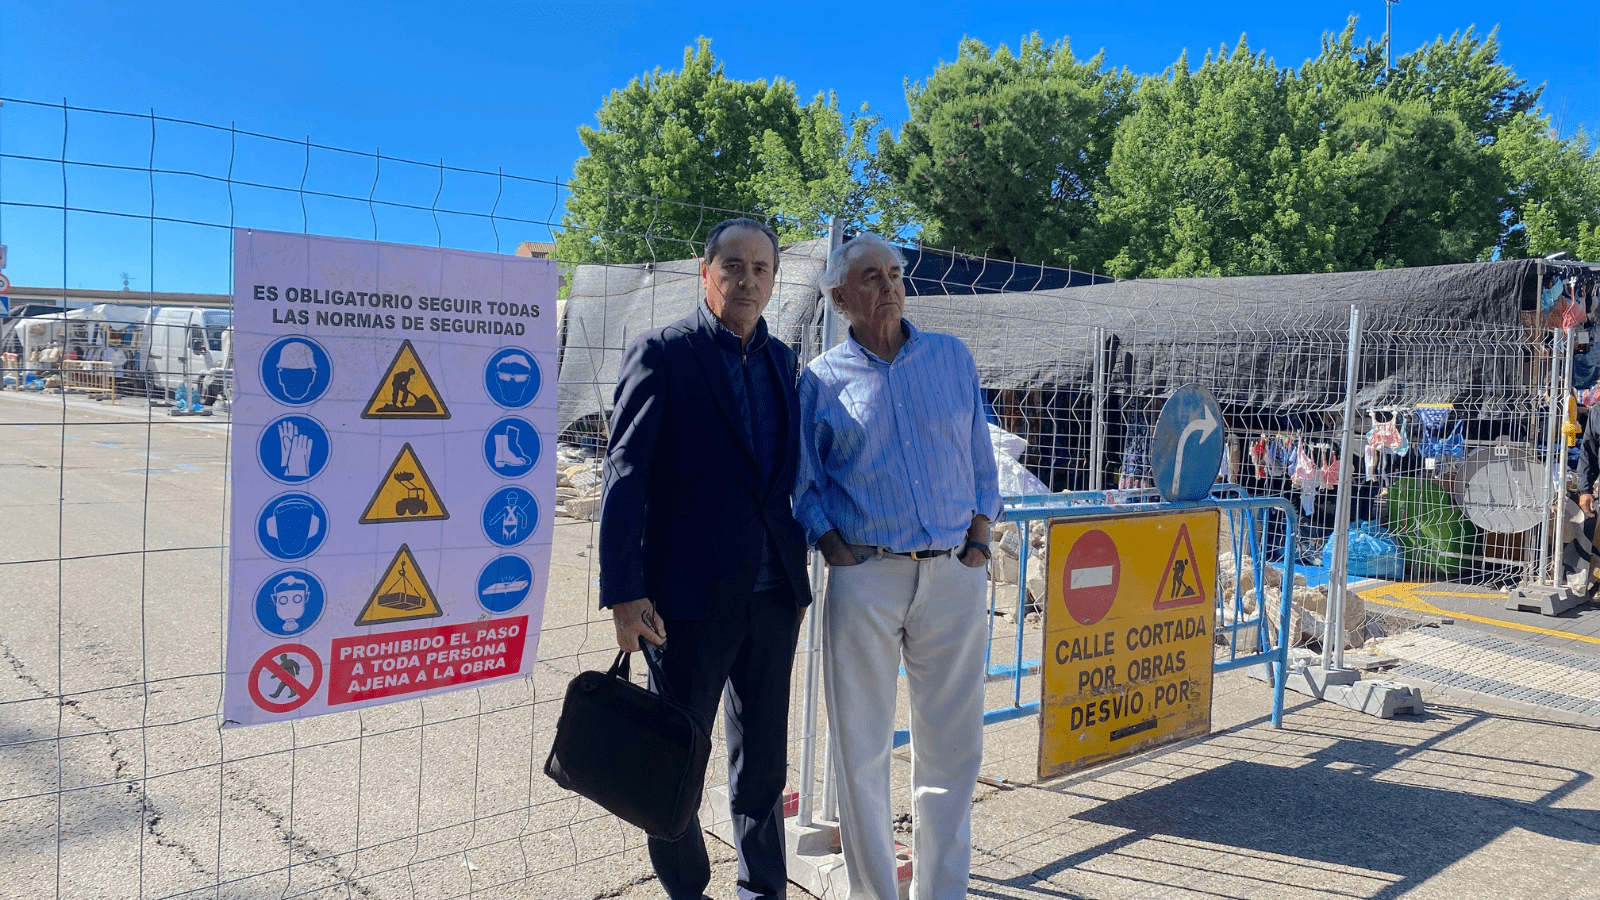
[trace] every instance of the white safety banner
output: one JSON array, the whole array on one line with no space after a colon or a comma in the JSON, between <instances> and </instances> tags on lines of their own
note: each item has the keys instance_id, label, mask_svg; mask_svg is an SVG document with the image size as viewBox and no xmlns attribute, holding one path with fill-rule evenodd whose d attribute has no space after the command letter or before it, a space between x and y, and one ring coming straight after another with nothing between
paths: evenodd
<instances>
[{"instance_id":1,"label":"white safety banner","mask_svg":"<svg viewBox=\"0 0 1600 900\"><path fill-rule=\"evenodd\" d=\"M530 670L535 660L550 558L555 478L557 268L553 261L238 228L235 232L234 374L229 625L226 662L225 725L251 725L357 708L514 677Z\"/></svg>"}]
</instances>

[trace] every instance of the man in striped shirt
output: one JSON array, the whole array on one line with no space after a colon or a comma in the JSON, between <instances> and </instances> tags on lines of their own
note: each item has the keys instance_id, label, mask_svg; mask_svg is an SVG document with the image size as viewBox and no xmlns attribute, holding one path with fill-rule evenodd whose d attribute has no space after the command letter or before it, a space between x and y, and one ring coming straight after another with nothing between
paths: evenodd
<instances>
[{"instance_id":1,"label":"man in striped shirt","mask_svg":"<svg viewBox=\"0 0 1600 900\"><path fill-rule=\"evenodd\" d=\"M841 837L852 897L895 900L897 883L889 791L889 766L899 668L903 665L908 679L912 741L914 900L965 898L970 865L971 796L981 762L989 525L1002 508L975 363L967 347L953 336L921 331L904 319L903 261L893 246L864 233L833 251L819 285L851 324L846 340L814 360L800 376L801 455L793 513L831 567L824 615L826 691L835 769L839 773Z\"/></svg>"}]
</instances>

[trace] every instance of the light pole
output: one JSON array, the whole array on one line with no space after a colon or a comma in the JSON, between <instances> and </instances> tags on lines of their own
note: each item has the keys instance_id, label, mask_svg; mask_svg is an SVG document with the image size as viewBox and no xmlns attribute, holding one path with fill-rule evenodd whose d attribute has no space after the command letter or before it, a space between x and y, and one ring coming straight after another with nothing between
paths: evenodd
<instances>
[{"instance_id":1,"label":"light pole","mask_svg":"<svg viewBox=\"0 0 1600 900\"><path fill-rule=\"evenodd\" d=\"M1385 46L1386 52L1386 79L1392 75L1393 63L1392 36L1392 9L1400 0L1384 0L1386 11Z\"/></svg>"}]
</instances>

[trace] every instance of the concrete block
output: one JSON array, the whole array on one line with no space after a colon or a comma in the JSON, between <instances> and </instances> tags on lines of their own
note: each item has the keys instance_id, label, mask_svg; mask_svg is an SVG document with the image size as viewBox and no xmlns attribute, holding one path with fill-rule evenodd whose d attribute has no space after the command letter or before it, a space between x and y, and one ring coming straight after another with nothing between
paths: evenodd
<instances>
[{"instance_id":1,"label":"concrete block","mask_svg":"<svg viewBox=\"0 0 1600 900\"><path fill-rule=\"evenodd\" d=\"M1506 610L1537 612L1547 616L1556 616L1587 602L1587 595L1573 593L1564 587L1544 585L1523 585L1511 590L1508 594Z\"/></svg>"},{"instance_id":2,"label":"concrete block","mask_svg":"<svg viewBox=\"0 0 1600 900\"><path fill-rule=\"evenodd\" d=\"M1389 719L1401 714L1420 714L1426 709L1419 689L1392 681L1380 679L1363 680L1355 669L1324 670L1319 666L1295 666L1291 660L1291 672L1285 683L1287 689L1384 719ZM1268 680L1265 666L1255 666L1249 670L1251 675L1261 680Z\"/></svg>"},{"instance_id":3,"label":"concrete block","mask_svg":"<svg viewBox=\"0 0 1600 900\"><path fill-rule=\"evenodd\" d=\"M813 896L825 900L840 900L848 895L848 882L840 849L837 823L818 820L808 827L800 826L796 818L788 813L790 804L786 802L786 832L787 872L789 880ZM705 831L731 847L734 843L726 784L710 787L701 809L701 822ZM907 898L909 881L901 886L901 898Z\"/></svg>"},{"instance_id":4,"label":"concrete block","mask_svg":"<svg viewBox=\"0 0 1600 900\"><path fill-rule=\"evenodd\" d=\"M1347 686L1359 680L1359 672L1353 669L1335 669L1325 670L1318 666L1307 666L1299 669L1292 668L1285 684L1285 688L1319 699L1329 699L1328 692L1330 686Z\"/></svg>"},{"instance_id":5,"label":"concrete block","mask_svg":"<svg viewBox=\"0 0 1600 900\"><path fill-rule=\"evenodd\" d=\"M1342 704L1367 714L1388 720L1400 714L1421 715L1425 709L1420 689L1391 681L1374 679L1359 681L1347 687L1348 696Z\"/></svg>"}]
</instances>

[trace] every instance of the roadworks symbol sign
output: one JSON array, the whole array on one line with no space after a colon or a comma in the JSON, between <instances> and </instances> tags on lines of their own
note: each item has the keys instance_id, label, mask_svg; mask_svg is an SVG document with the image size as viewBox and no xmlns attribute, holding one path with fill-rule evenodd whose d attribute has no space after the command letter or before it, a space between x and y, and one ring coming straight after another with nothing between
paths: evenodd
<instances>
[{"instance_id":1,"label":"roadworks symbol sign","mask_svg":"<svg viewBox=\"0 0 1600 900\"><path fill-rule=\"evenodd\" d=\"M355 625L382 625L441 616L443 611L407 544L402 544L355 621Z\"/></svg>"},{"instance_id":2,"label":"roadworks symbol sign","mask_svg":"<svg viewBox=\"0 0 1600 900\"><path fill-rule=\"evenodd\" d=\"M450 412L441 394L422 363L410 340L405 339L377 385L372 396L360 416L367 419L449 419Z\"/></svg>"},{"instance_id":3,"label":"roadworks symbol sign","mask_svg":"<svg viewBox=\"0 0 1600 900\"><path fill-rule=\"evenodd\" d=\"M1168 562L1155 596L1153 606L1157 611L1203 603L1206 601L1206 591L1202 579L1202 569L1198 565L1192 541L1186 524L1180 524Z\"/></svg>"},{"instance_id":4,"label":"roadworks symbol sign","mask_svg":"<svg viewBox=\"0 0 1600 900\"><path fill-rule=\"evenodd\" d=\"M383 477L359 521L363 524L395 522L443 520L449 518L449 513L409 442L401 449Z\"/></svg>"}]
</instances>

